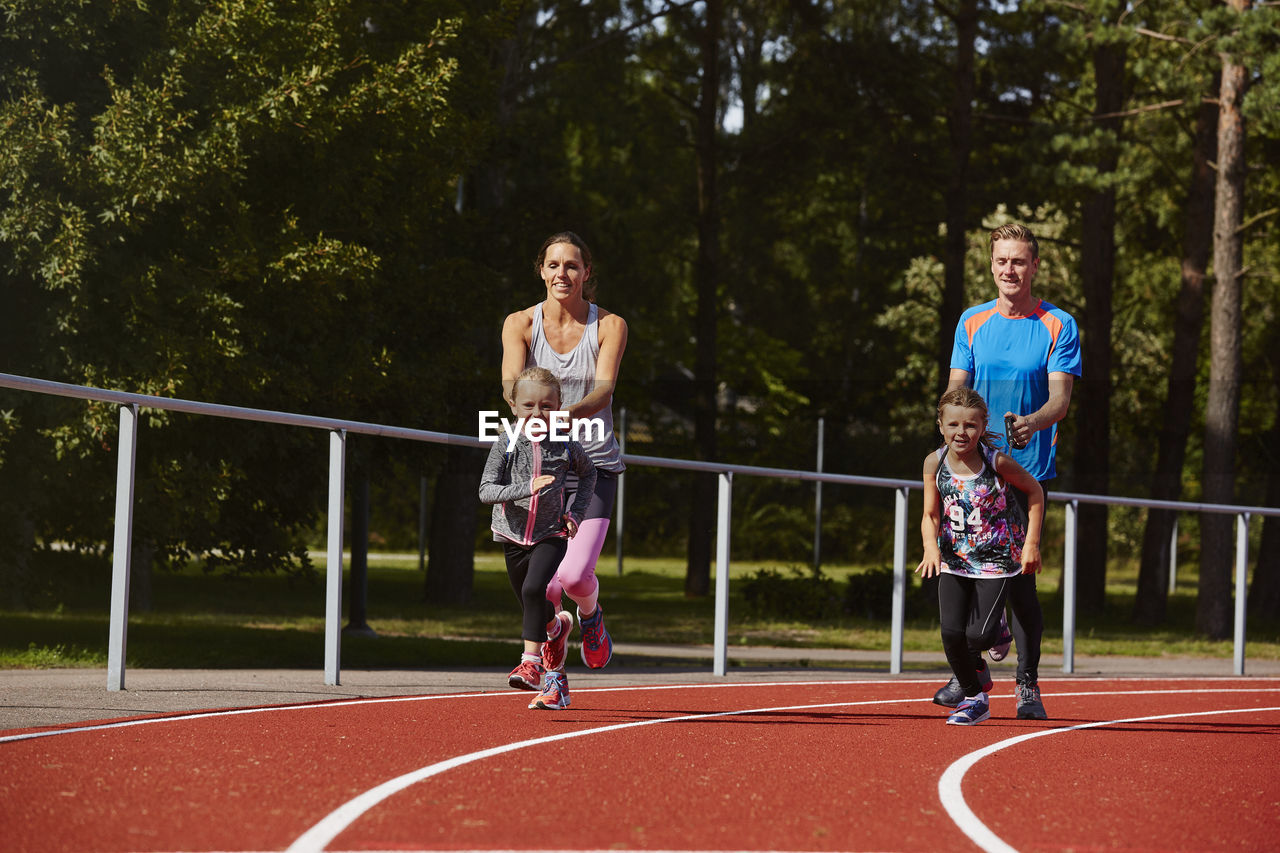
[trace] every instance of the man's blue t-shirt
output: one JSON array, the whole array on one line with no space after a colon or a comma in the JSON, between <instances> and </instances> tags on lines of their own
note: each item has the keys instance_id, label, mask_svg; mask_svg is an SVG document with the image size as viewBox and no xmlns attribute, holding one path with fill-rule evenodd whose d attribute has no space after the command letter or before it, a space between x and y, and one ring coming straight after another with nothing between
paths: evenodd
<instances>
[{"instance_id":1,"label":"man's blue t-shirt","mask_svg":"<svg viewBox=\"0 0 1280 853\"><path fill-rule=\"evenodd\" d=\"M1016 319L1001 315L996 299L965 310L957 325L951 363L951 368L969 371L974 388L987 402L991 431L1002 433L1005 412L1027 415L1040 409L1049 398L1048 374L1058 372L1080 376L1081 366L1078 330L1074 320L1068 313L1042 300L1029 317ZM1055 456L1057 424L1033 434L1026 448L1015 450L1002 443L1001 450L1008 454L1040 482L1056 476Z\"/></svg>"}]
</instances>

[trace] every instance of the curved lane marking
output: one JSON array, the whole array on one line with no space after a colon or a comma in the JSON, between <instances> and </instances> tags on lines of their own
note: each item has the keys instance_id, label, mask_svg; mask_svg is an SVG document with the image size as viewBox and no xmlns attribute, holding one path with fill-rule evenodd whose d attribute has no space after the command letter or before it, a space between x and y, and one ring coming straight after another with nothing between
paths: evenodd
<instances>
[{"instance_id":1,"label":"curved lane marking","mask_svg":"<svg viewBox=\"0 0 1280 853\"><path fill-rule=\"evenodd\" d=\"M939 780L938 790L943 806L962 832L987 853L1017 853L1016 849L998 836L983 823L969 807L963 796L962 783L964 774L981 760L997 752L1037 738L1094 728L1131 723L1195 717L1257 712L1280 711L1280 706L1176 713L1088 723L1065 727L1042 730L1009 738L963 756L948 767ZM1273 692L1268 689L1259 692Z\"/></svg>"},{"instance_id":2,"label":"curved lane marking","mask_svg":"<svg viewBox=\"0 0 1280 853\"><path fill-rule=\"evenodd\" d=\"M129 727L252 714L324 710L364 705L435 701L450 699L491 698L527 695L527 691L485 691L476 693L451 693L388 697L366 697L351 699L180 713L127 719L89 725L73 725L0 737L0 744L46 737L90 732ZM872 679L767 682L738 682L727 684L636 685L612 687L575 688L575 693L587 694L615 692L678 690L696 689L769 688L808 686L893 685L936 684L937 678L896 680ZM1117 695L1236 692L1239 687L1230 689L1098 691L1058 692L1046 695L1058 696ZM1211 681L1238 682L1244 677L1130 677L1109 679L1113 681L1132 682L1153 681L1161 683L1193 682L1200 684ZM1099 679L1054 679L1055 683L1078 682L1101 684L1106 682ZM1277 677L1249 678L1250 684L1280 681ZM992 698L1012 698L1011 694L992 694Z\"/></svg>"},{"instance_id":3,"label":"curved lane marking","mask_svg":"<svg viewBox=\"0 0 1280 853\"><path fill-rule=\"evenodd\" d=\"M772 707L697 714L616 724L520 741L453 757L418 769L389 780L364 792L340 806L309 829L287 848L286 853L320 853L338 835L368 811L393 795L421 781L467 764L525 748L587 736L658 724L799 710L924 702L933 702L927 698L885 699ZM1050 694L1055 696L1152 694L1226 692L1237 694L1242 691L1238 688L1229 690L1118 691ZM1052 730L1012 739L1016 741L1057 731ZM1274 688L1264 688L1260 692L1280 692Z\"/></svg>"},{"instance_id":4,"label":"curved lane marking","mask_svg":"<svg viewBox=\"0 0 1280 853\"><path fill-rule=\"evenodd\" d=\"M474 698L493 698L523 695L528 697L528 691L484 691L473 693L450 693L387 697L366 697L351 699L262 706L212 711L201 711L128 719L105 723L57 728L0 737L0 744L37 738L136 726L251 714L322 710L373 704L388 704ZM574 688L575 695L611 692L628 692L642 689L648 691L699 689L723 689L749 687L838 686L881 684L905 685L918 684L936 684L936 678L895 681L879 679L767 682L738 682L727 684L636 685L612 687ZM1159 679L1163 681L1197 680L1196 679Z\"/></svg>"},{"instance_id":5,"label":"curved lane marking","mask_svg":"<svg viewBox=\"0 0 1280 853\"><path fill-rule=\"evenodd\" d=\"M355 797L333 811L308 830L286 849L286 853L316 853L325 849L332 840L366 812L393 795L421 781L464 765L502 754L540 745L651 725L745 715L799 710L922 702L932 702L932 698L912 698L783 706L696 714L615 724L520 741L458 756L420 768L387 781Z\"/></svg>"}]
</instances>

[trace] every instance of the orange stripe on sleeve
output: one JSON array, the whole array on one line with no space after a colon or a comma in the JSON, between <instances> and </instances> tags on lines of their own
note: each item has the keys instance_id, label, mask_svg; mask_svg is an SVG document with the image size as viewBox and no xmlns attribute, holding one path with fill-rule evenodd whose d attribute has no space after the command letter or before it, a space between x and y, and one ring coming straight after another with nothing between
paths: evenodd
<instances>
[{"instance_id":1,"label":"orange stripe on sleeve","mask_svg":"<svg viewBox=\"0 0 1280 853\"><path fill-rule=\"evenodd\" d=\"M1063 322L1057 317L1044 310L1043 308L1039 308L1036 313L1037 318L1046 327L1050 334L1051 338L1051 345L1049 349L1049 354L1052 354L1055 349L1060 333L1063 328Z\"/></svg>"},{"instance_id":2,"label":"orange stripe on sleeve","mask_svg":"<svg viewBox=\"0 0 1280 853\"><path fill-rule=\"evenodd\" d=\"M965 323L965 329L970 347L972 348L974 337L979 328L993 316L997 313L997 308L993 307L985 311L975 314L967 319Z\"/></svg>"}]
</instances>

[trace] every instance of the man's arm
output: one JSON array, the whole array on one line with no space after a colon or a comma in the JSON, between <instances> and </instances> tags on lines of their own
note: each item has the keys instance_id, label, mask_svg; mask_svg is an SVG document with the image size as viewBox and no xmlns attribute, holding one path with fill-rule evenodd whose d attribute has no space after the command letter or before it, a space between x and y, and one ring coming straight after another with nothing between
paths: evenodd
<instances>
[{"instance_id":1,"label":"man's arm","mask_svg":"<svg viewBox=\"0 0 1280 853\"><path fill-rule=\"evenodd\" d=\"M1034 433L1052 426L1064 418L1068 410L1072 393L1074 378L1073 374L1062 372L1053 372L1048 375L1048 387L1049 395L1045 404L1038 410L1025 416L1016 417L1009 431L1010 437L1024 445Z\"/></svg>"},{"instance_id":2,"label":"man's arm","mask_svg":"<svg viewBox=\"0 0 1280 853\"><path fill-rule=\"evenodd\" d=\"M967 386L971 384L971 373L966 370L958 368L951 368L946 392L949 392L957 388Z\"/></svg>"}]
</instances>

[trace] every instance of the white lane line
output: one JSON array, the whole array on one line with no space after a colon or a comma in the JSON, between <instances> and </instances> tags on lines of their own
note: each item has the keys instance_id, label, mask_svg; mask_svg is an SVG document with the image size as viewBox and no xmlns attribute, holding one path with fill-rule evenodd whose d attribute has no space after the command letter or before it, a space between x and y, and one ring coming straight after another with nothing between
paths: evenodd
<instances>
[{"instance_id":1,"label":"white lane line","mask_svg":"<svg viewBox=\"0 0 1280 853\"><path fill-rule=\"evenodd\" d=\"M441 761L389 780L355 797L333 811L308 830L287 848L286 853L314 853L324 850L329 842L365 813L386 799L420 781L470 763L526 748L588 736L653 725L753 714L775 713L788 711L905 703L932 702L931 697L905 699L884 699L736 710L630 722L570 732L505 744Z\"/></svg>"},{"instance_id":2,"label":"white lane line","mask_svg":"<svg viewBox=\"0 0 1280 853\"><path fill-rule=\"evenodd\" d=\"M438 701L452 699L493 698L526 695L528 691L488 691L475 693L418 695L391 697L366 697L346 700L326 701L185 713L129 719L90 725L63 727L0 737L0 744L56 736L149 725L253 714L313 711L367 705ZM937 678L896 680L874 679L764 682L738 682L723 684L636 685L612 687L574 688L574 694L645 691L753 688L776 688L812 686L893 685L936 684ZM1134 682L1151 681L1161 683L1194 682L1198 684L1217 681L1246 685L1222 690L1181 690L1046 692L1045 696L1128 695L1249 691L1254 692L1254 685L1280 681L1277 677L1160 677L1140 676L1109 679L1085 678L1053 679L1052 684L1074 683L1105 684L1111 682ZM992 698L1008 698L993 693Z\"/></svg>"},{"instance_id":3,"label":"white lane line","mask_svg":"<svg viewBox=\"0 0 1280 853\"><path fill-rule=\"evenodd\" d=\"M28 740L38 738L127 727L251 714L322 710L364 705L438 701L447 699L492 698L527 695L529 691L485 691L487 692L419 695L391 697L366 697L346 700L324 701L223 710L182 713L163 716L138 718L83 726L75 726L4 736L0 736L0 743ZM768 682L740 682L721 684L634 685L615 687L574 688L574 695L613 692L713 689L798 687L803 686L895 685L934 684L937 678L901 680L869 679ZM1159 679L1163 681L1176 681L1180 679Z\"/></svg>"},{"instance_id":4,"label":"white lane line","mask_svg":"<svg viewBox=\"0 0 1280 853\"><path fill-rule=\"evenodd\" d=\"M932 702L931 698L911 698L907 699L884 699L749 709L689 715L616 724L511 743L455 757L423 767L387 781L359 795L340 806L304 833L287 849L286 853L317 853L324 850L332 840L365 813L391 796L421 781L464 765L495 756L530 747L592 735L651 725L754 714L763 714L800 710L925 702ZM1114 696L1127 694L1231 692L1235 696L1248 688L1237 688L1232 690L1118 691L1103 693L1091 691L1082 693L1044 694L1053 696L1096 695ZM1264 688L1257 692L1280 692L1280 688Z\"/></svg>"},{"instance_id":5,"label":"white lane line","mask_svg":"<svg viewBox=\"0 0 1280 853\"><path fill-rule=\"evenodd\" d=\"M950 765L940 778L938 785L939 795L948 814L966 836L988 853L1017 853L1016 849L1003 840L980 821L965 801L962 790L964 774L982 759L1000 751L1036 738L1100 727L1132 723L1205 716L1260 712L1280 711L1280 707L1260 707L1179 713L1094 722L1072 726L1042 730L1010 738L965 755Z\"/></svg>"}]
</instances>

